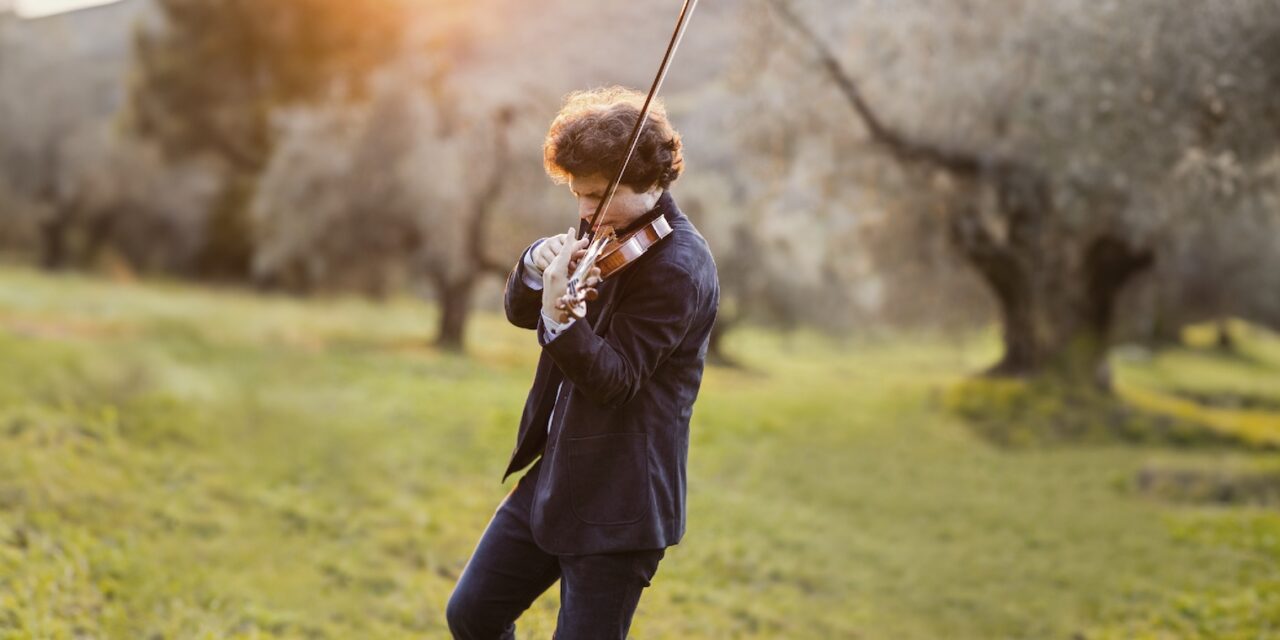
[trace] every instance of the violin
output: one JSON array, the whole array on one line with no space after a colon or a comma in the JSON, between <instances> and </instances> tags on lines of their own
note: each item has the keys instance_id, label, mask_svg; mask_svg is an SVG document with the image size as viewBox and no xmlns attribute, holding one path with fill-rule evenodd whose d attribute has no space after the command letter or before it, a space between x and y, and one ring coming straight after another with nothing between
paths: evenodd
<instances>
[{"instance_id":1,"label":"violin","mask_svg":"<svg viewBox=\"0 0 1280 640\"><path fill-rule=\"evenodd\" d=\"M578 262L569 280L566 295L557 301L556 308L570 312L574 317L582 318L574 311L580 301L595 300L598 294L593 287L581 287L593 267L600 267L599 280L603 280L639 259L645 252L671 233L672 228L664 216L659 216L622 238L617 237L612 227L604 226Z\"/></svg>"},{"instance_id":2,"label":"violin","mask_svg":"<svg viewBox=\"0 0 1280 640\"><path fill-rule=\"evenodd\" d=\"M635 261L659 241L671 233L672 229L665 216L658 216L648 224L620 239L613 237L612 228L605 233L612 238L606 244L596 264L601 270L600 276L602 280Z\"/></svg>"},{"instance_id":3,"label":"violin","mask_svg":"<svg viewBox=\"0 0 1280 640\"><path fill-rule=\"evenodd\" d=\"M671 227L663 215L622 238L617 237L612 227L600 225L601 216L612 200L636 147L654 97L660 88L684 33L689 18L698 0L685 0L674 31L655 78L633 128L626 153L617 172L592 217L588 229L588 236L592 239L569 279L566 294L557 301L556 307L579 319L585 316L583 301L596 299L597 294L594 288L588 285L587 278L595 266L600 267L600 280L605 279L635 261L659 241L671 233Z\"/></svg>"}]
</instances>

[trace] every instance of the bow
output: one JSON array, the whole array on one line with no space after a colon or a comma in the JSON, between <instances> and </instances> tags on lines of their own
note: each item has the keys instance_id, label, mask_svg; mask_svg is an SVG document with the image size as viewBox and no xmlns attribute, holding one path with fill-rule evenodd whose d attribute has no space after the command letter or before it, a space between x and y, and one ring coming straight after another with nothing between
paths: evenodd
<instances>
[{"instance_id":1,"label":"bow","mask_svg":"<svg viewBox=\"0 0 1280 640\"><path fill-rule=\"evenodd\" d=\"M557 307L567 310L576 317L578 305L583 299L594 299L591 287L579 287L586 279L608 243L616 238L611 228L606 229L604 233L600 233L600 220L613 198L637 145L653 100L665 78L671 62L683 36L690 16L697 4L697 0L685 0L671 38L656 75L644 102L630 136L627 151L616 174L611 180L603 198L589 221L579 233L585 232L591 241L568 282L565 296L558 302Z\"/></svg>"}]
</instances>

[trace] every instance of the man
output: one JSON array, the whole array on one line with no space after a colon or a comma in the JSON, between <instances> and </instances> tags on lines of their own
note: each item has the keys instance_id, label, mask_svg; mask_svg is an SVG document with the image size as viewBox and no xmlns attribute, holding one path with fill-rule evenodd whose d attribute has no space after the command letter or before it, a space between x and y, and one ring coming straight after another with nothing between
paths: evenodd
<instances>
[{"instance_id":1,"label":"man","mask_svg":"<svg viewBox=\"0 0 1280 640\"><path fill-rule=\"evenodd\" d=\"M446 609L449 626L456 639L514 638L515 619L558 579L561 603L555 637L559 640L625 638L641 594L655 574L666 547L679 543L685 531L686 468L692 407L700 385L711 328L718 310L719 286L715 264L703 237L676 205L668 188L683 171L681 140L655 102L627 170L602 221L623 236L664 215L673 231L634 261L595 285L599 297L586 304L585 316L577 320L555 304L564 296L571 263L584 253L586 238L573 230L533 243L509 275L505 291L506 315L514 325L535 330L542 350L505 477L533 462L496 511L460 577ZM552 124L544 144L544 164L552 180L569 186L576 199L583 232L622 162L644 95L616 87L571 94Z\"/></svg>"}]
</instances>

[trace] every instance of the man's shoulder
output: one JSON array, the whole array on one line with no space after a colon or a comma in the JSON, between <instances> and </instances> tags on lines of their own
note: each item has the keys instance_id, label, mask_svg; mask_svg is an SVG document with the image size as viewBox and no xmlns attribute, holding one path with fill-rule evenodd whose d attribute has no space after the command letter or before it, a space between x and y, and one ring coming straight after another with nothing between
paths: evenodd
<instances>
[{"instance_id":1,"label":"man's shoulder","mask_svg":"<svg viewBox=\"0 0 1280 640\"><path fill-rule=\"evenodd\" d=\"M670 244L666 258L692 271L709 271L714 275L715 267L714 260L707 241L694 224L685 214L679 213L672 224L672 232L662 241Z\"/></svg>"},{"instance_id":2,"label":"man's shoulder","mask_svg":"<svg viewBox=\"0 0 1280 640\"><path fill-rule=\"evenodd\" d=\"M718 290L718 279L715 263L708 243L694 224L668 194L663 197L669 212L665 214L672 231L640 257L629 280L643 282L645 286L658 285L669 287L680 282L687 283L705 295Z\"/></svg>"},{"instance_id":3,"label":"man's shoulder","mask_svg":"<svg viewBox=\"0 0 1280 640\"><path fill-rule=\"evenodd\" d=\"M706 241L694 228L682 227L674 227L671 233L660 241L642 260L646 263L640 271L649 279L687 278L702 288L709 276L715 278L715 265Z\"/></svg>"}]
</instances>

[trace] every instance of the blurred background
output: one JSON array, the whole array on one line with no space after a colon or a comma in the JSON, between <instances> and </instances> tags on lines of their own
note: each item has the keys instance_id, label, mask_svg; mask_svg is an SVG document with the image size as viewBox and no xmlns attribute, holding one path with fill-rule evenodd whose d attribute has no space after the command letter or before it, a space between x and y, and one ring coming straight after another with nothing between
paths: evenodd
<instances>
[{"instance_id":1,"label":"blurred background","mask_svg":"<svg viewBox=\"0 0 1280 640\"><path fill-rule=\"evenodd\" d=\"M667 554L631 628L636 638L1259 638L1280 633L1280 33L1275 0L1165 1L706 0L699 5L660 96L685 144L687 170L671 191L711 245L721 275L721 305L691 432L688 535ZM648 89L682 3L548 0L0 0L0 638L445 638L444 603L509 482L500 483L539 350L532 334L507 325L500 308L503 280L527 244L576 223L576 202L542 172L545 129L568 91L612 84ZM520 619L521 637L550 637L559 603L554 587Z\"/></svg>"}]
</instances>

